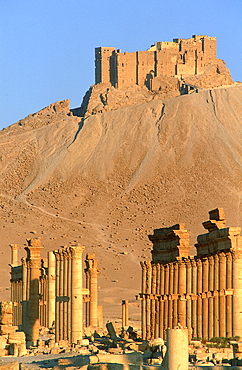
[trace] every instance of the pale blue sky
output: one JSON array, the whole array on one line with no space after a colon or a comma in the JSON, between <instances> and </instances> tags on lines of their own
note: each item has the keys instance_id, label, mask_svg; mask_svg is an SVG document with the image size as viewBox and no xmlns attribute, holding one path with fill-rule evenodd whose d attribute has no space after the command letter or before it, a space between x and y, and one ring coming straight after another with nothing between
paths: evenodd
<instances>
[{"instance_id":1,"label":"pale blue sky","mask_svg":"<svg viewBox=\"0 0 242 370\"><path fill-rule=\"evenodd\" d=\"M0 128L5 127L27 116L58 100L70 99L72 108L79 106L85 92L94 82L94 48L100 46L113 46L125 51L132 52L138 50L145 50L156 41L170 41L174 38L190 38L193 34L217 36L217 56L226 61L234 79L242 81L242 0L236 0L180 0L148 0L98 0L0 0L0 79L1 83L0 98Z\"/></svg>"}]
</instances>

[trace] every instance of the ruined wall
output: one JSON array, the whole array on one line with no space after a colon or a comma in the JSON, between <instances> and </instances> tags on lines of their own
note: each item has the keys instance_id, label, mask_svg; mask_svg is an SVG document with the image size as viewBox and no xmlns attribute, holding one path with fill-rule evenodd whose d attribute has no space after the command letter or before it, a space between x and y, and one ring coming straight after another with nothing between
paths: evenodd
<instances>
[{"instance_id":1,"label":"ruined wall","mask_svg":"<svg viewBox=\"0 0 242 370\"><path fill-rule=\"evenodd\" d=\"M180 325L189 329L190 338L202 338L242 336L242 330L240 325L242 317L242 288L239 282L242 277L242 236L240 236L240 228L232 227L226 229L223 209L218 209L210 212L210 220L202 224L209 232L198 237L196 246L197 250L197 256L188 256L189 236L183 225L176 225L170 228L157 229L149 238L153 242L152 261L141 262L142 272L142 291L140 295L142 306L142 332L143 338L149 339L157 337L164 337L166 328L173 328Z\"/></svg>"}]
</instances>

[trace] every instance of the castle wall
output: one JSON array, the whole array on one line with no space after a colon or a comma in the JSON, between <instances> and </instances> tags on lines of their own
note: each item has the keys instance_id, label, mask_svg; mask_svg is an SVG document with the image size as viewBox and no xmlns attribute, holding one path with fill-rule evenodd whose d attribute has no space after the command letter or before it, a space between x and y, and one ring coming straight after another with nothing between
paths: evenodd
<instances>
[{"instance_id":1,"label":"castle wall","mask_svg":"<svg viewBox=\"0 0 242 370\"><path fill-rule=\"evenodd\" d=\"M110 60L111 56L114 51L116 51L116 48L110 47L98 47L100 48L95 48L95 84L97 84L103 82L105 83L109 83L111 79L111 75L114 71L113 70L114 67L112 65L112 70L111 72Z\"/></svg>"},{"instance_id":2,"label":"castle wall","mask_svg":"<svg viewBox=\"0 0 242 370\"><path fill-rule=\"evenodd\" d=\"M153 51L138 51L140 52L136 52L136 62L137 68L136 75L137 73L136 79L136 83L139 85L144 85L147 77L147 74L151 72L149 71L154 71L155 67L155 55Z\"/></svg>"},{"instance_id":3,"label":"castle wall","mask_svg":"<svg viewBox=\"0 0 242 370\"><path fill-rule=\"evenodd\" d=\"M181 79L190 75L203 74L206 64L212 63L216 63L216 38L212 37L195 35L189 39L175 39L171 42L157 42L145 51L138 51L135 53L122 53L114 48L109 48L101 47L95 49L95 84L102 82L109 83L116 87L121 88L135 84L142 85L147 85L147 76L152 71L155 77L166 76L171 77L176 76Z\"/></svg>"},{"instance_id":4,"label":"castle wall","mask_svg":"<svg viewBox=\"0 0 242 370\"><path fill-rule=\"evenodd\" d=\"M117 87L120 88L126 87L131 85L136 84L136 70L137 66L136 59L136 53L128 53L124 52L126 53L117 53L116 57L117 69Z\"/></svg>"}]
</instances>

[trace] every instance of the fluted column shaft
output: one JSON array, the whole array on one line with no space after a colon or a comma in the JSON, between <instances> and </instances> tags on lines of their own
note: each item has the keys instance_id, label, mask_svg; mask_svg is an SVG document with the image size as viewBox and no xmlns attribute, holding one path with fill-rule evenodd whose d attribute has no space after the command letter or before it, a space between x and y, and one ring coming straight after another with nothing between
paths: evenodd
<instances>
[{"instance_id":1,"label":"fluted column shaft","mask_svg":"<svg viewBox=\"0 0 242 370\"><path fill-rule=\"evenodd\" d=\"M41 264L40 253L43 248L40 244L40 241L37 239L28 240L28 247L25 248L28 254L27 258L29 262L30 268L30 286L29 309L29 327L27 331L27 341L29 345L36 345L39 337L39 329L40 325L39 312L39 298L40 300L39 291L39 281Z\"/></svg>"},{"instance_id":2,"label":"fluted column shaft","mask_svg":"<svg viewBox=\"0 0 242 370\"><path fill-rule=\"evenodd\" d=\"M141 306L141 325L142 339L145 339L146 337L146 308L144 294L145 294L145 290L146 272L146 266L144 262L141 262L142 274L142 280L141 291L142 295Z\"/></svg>"},{"instance_id":3,"label":"fluted column shaft","mask_svg":"<svg viewBox=\"0 0 242 370\"><path fill-rule=\"evenodd\" d=\"M198 259L197 262L197 291L198 295L197 304L197 334L199 338L202 338L202 296L201 298L202 292L202 264L201 260Z\"/></svg>"},{"instance_id":4,"label":"fluted column shaft","mask_svg":"<svg viewBox=\"0 0 242 370\"><path fill-rule=\"evenodd\" d=\"M53 252L48 252L48 295L47 299L48 309L48 328L52 327L53 323L55 320L55 257Z\"/></svg>"},{"instance_id":5,"label":"fluted column shaft","mask_svg":"<svg viewBox=\"0 0 242 370\"><path fill-rule=\"evenodd\" d=\"M203 338L208 338L208 299L206 296L206 295L208 292L208 274L209 270L207 269L209 268L208 259L206 258L205 257L202 261L202 288L204 296L204 297L202 300L202 330Z\"/></svg>"},{"instance_id":6,"label":"fluted column shaft","mask_svg":"<svg viewBox=\"0 0 242 370\"><path fill-rule=\"evenodd\" d=\"M233 336L238 336L242 337L242 312L241 308L242 296L242 252L240 249L239 251L235 251L232 253L233 263L233 296Z\"/></svg>"},{"instance_id":7,"label":"fluted column shaft","mask_svg":"<svg viewBox=\"0 0 242 370\"><path fill-rule=\"evenodd\" d=\"M232 337L232 295L228 295L227 297L226 295L226 337ZM232 256L230 252L226 254L226 289L230 290L232 287Z\"/></svg>"},{"instance_id":8,"label":"fluted column shaft","mask_svg":"<svg viewBox=\"0 0 242 370\"><path fill-rule=\"evenodd\" d=\"M179 261L178 264L178 269L179 275L178 273L179 278L178 287L178 292L180 296L178 304L178 320L181 326L185 328L186 326L186 302L184 294L186 293L186 267L184 262L183 261Z\"/></svg>"},{"instance_id":9,"label":"fluted column shaft","mask_svg":"<svg viewBox=\"0 0 242 370\"><path fill-rule=\"evenodd\" d=\"M208 337L210 340L213 336L214 338L214 317L213 313L214 301L212 296L211 295L214 290L214 260L213 256L210 256L208 260L209 262L209 280L208 287L210 295L209 299L208 300Z\"/></svg>"},{"instance_id":10,"label":"fluted column shaft","mask_svg":"<svg viewBox=\"0 0 242 370\"><path fill-rule=\"evenodd\" d=\"M78 343L79 340L82 340L83 334L83 306L82 283L82 254L85 247L81 246L71 246L70 248L72 263L71 262L72 267L71 284L71 343Z\"/></svg>"},{"instance_id":11,"label":"fluted column shaft","mask_svg":"<svg viewBox=\"0 0 242 370\"><path fill-rule=\"evenodd\" d=\"M219 304L219 329L220 337L225 337L226 335L226 312L225 299L226 279L226 261L225 254L220 252L219 257L219 289L220 293Z\"/></svg>"},{"instance_id":12,"label":"fluted column shaft","mask_svg":"<svg viewBox=\"0 0 242 370\"><path fill-rule=\"evenodd\" d=\"M176 295L178 294L178 264L176 263L174 263L173 278L173 294ZM175 298L173 304L173 327L176 327L178 324L178 302L177 298Z\"/></svg>"}]
</instances>

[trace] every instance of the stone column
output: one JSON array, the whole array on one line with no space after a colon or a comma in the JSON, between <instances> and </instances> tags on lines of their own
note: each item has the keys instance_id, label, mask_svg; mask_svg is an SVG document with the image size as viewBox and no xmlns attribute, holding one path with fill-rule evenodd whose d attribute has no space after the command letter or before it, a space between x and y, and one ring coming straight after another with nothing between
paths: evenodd
<instances>
[{"instance_id":1,"label":"stone column","mask_svg":"<svg viewBox=\"0 0 242 370\"><path fill-rule=\"evenodd\" d=\"M128 327L128 300L122 300L122 326L123 328Z\"/></svg>"},{"instance_id":2,"label":"stone column","mask_svg":"<svg viewBox=\"0 0 242 370\"><path fill-rule=\"evenodd\" d=\"M144 297L145 291L146 272L146 266L144 262L140 262L142 270L142 276L141 295L142 295L141 302L141 325L142 339L145 339L146 337L146 314L145 299L145 295Z\"/></svg>"},{"instance_id":3,"label":"stone column","mask_svg":"<svg viewBox=\"0 0 242 370\"><path fill-rule=\"evenodd\" d=\"M160 301L159 297L160 295L160 263L156 263L156 296L157 298L155 302L155 338L158 338L159 336L159 319Z\"/></svg>"},{"instance_id":4,"label":"stone column","mask_svg":"<svg viewBox=\"0 0 242 370\"><path fill-rule=\"evenodd\" d=\"M208 292L208 267L209 267L207 258L204 258L202 261L202 293L204 297L202 300L202 330L203 338L208 338L208 300L207 296Z\"/></svg>"},{"instance_id":5,"label":"stone column","mask_svg":"<svg viewBox=\"0 0 242 370\"><path fill-rule=\"evenodd\" d=\"M87 253L85 262L86 264L86 268L85 270L87 282L86 286L89 290L89 295L90 299L89 304L89 325L93 327L97 327L98 325L98 303L97 274L98 276L97 260L95 260L95 254L88 254Z\"/></svg>"},{"instance_id":6,"label":"stone column","mask_svg":"<svg viewBox=\"0 0 242 370\"><path fill-rule=\"evenodd\" d=\"M166 368L170 370L188 370L188 329L181 329L175 328L177 329L167 329L166 333L167 339L167 352L166 356L167 366Z\"/></svg>"},{"instance_id":7,"label":"stone column","mask_svg":"<svg viewBox=\"0 0 242 370\"><path fill-rule=\"evenodd\" d=\"M215 255L214 256L214 335L215 337L219 337L219 258L217 254Z\"/></svg>"},{"instance_id":8,"label":"stone column","mask_svg":"<svg viewBox=\"0 0 242 370\"><path fill-rule=\"evenodd\" d=\"M198 296L197 303L197 334L199 338L202 338L202 263L200 259L197 259L197 292Z\"/></svg>"},{"instance_id":9,"label":"stone column","mask_svg":"<svg viewBox=\"0 0 242 370\"><path fill-rule=\"evenodd\" d=\"M178 289L179 296L178 309L178 320L180 324L183 328L186 327L186 302L185 298L186 290L186 267L184 261L180 260L178 263L179 282Z\"/></svg>"},{"instance_id":10,"label":"stone column","mask_svg":"<svg viewBox=\"0 0 242 370\"><path fill-rule=\"evenodd\" d=\"M233 265L233 299L233 336L238 336L242 337L242 309L241 311L242 303L242 250L232 251Z\"/></svg>"},{"instance_id":11,"label":"stone column","mask_svg":"<svg viewBox=\"0 0 242 370\"><path fill-rule=\"evenodd\" d=\"M219 336L221 337L225 337L226 335L226 312L225 299L226 279L226 258L224 253L220 253L219 256L219 290L220 294L219 303Z\"/></svg>"},{"instance_id":12,"label":"stone column","mask_svg":"<svg viewBox=\"0 0 242 370\"><path fill-rule=\"evenodd\" d=\"M59 340L63 340L63 332L64 324L63 320L64 314L64 303L63 296L64 278L63 271L64 263L63 252L61 249L59 252L60 261L59 278L59 294L58 292L59 300Z\"/></svg>"},{"instance_id":13,"label":"stone column","mask_svg":"<svg viewBox=\"0 0 242 370\"><path fill-rule=\"evenodd\" d=\"M164 265L160 264L160 291L159 310L159 336L160 338L164 338L165 337L164 332L164 294Z\"/></svg>"},{"instance_id":14,"label":"stone column","mask_svg":"<svg viewBox=\"0 0 242 370\"><path fill-rule=\"evenodd\" d=\"M208 337L210 340L213 336L214 338L214 317L213 310L214 304L213 306L214 300L214 299L212 296L212 294L214 290L214 260L213 256L211 256L208 258L209 264L209 282L208 287L209 291L208 306Z\"/></svg>"},{"instance_id":15,"label":"stone column","mask_svg":"<svg viewBox=\"0 0 242 370\"><path fill-rule=\"evenodd\" d=\"M27 328L26 327L26 321L28 313L27 306L27 266L26 259L24 258L21 259L22 265L22 331L26 332Z\"/></svg>"},{"instance_id":16,"label":"stone column","mask_svg":"<svg viewBox=\"0 0 242 370\"><path fill-rule=\"evenodd\" d=\"M154 263L152 263L152 269L151 286L151 338L153 339L155 336L155 311L156 293L156 264Z\"/></svg>"},{"instance_id":17,"label":"stone column","mask_svg":"<svg viewBox=\"0 0 242 370\"><path fill-rule=\"evenodd\" d=\"M172 326L173 328L177 326L178 324L178 302L177 298L178 290L178 263L176 262L174 262L173 269L173 294L174 294L176 298L174 298L173 307L173 324Z\"/></svg>"},{"instance_id":18,"label":"stone column","mask_svg":"<svg viewBox=\"0 0 242 370\"><path fill-rule=\"evenodd\" d=\"M174 273L174 269L172 261L170 264L169 262L169 286L168 309L168 327L171 328L172 328L173 322L173 298L172 300L173 292L173 287Z\"/></svg>"},{"instance_id":19,"label":"stone column","mask_svg":"<svg viewBox=\"0 0 242 370\"><path fill-rule=\"evenodd\" d=\"M232 295L227 295L226 298L226 337L232 337ZM232 257L231 252L230 252L226 254L226 289L232 293L231 288L232 290Z\"/></svg>"},{"instance_id":20,"label":"stone column","mask_svg":"<svg viewBox=\"0 0 242 370\"><path fill-rule=\"evenodd\" d=\"M186 276L187 274L186 281L186 292L188 297L187 300L187 304L186 323L186 327L188 328L188 332L189 340L191 339L192 331L192 303L191 299L192 287L192 277L191 262L189 258L186 262Z\"/></svg>"},{"instance_id":21,"label":"stone column","mask_svg":"<svg viewBox=\"0 0 242 370\"><path fill-rule=\"evenodd\" d=\"M197 330L197 299L194 298L197 298L197 267L196 262L193 257L192 261L191 259L192 271L192 292L193 296L192 303L192 328L193 332L192 333L192 337L194 338L198 337Z\"/></svg>"},{"instance_id":22,"label":"stone column","mask_svg":"<svg viewBox=\"0 0 242 370\"><path fill-rule=\"evenodd\" d=\"M48 327L51 328L55 320L55 257L53 252L48 252L48 291L47 295L48 319Z\"/></svg>"},{"instance_id":23,"label":"stone column","mask_svg":"<svg viewBox=\"0 0 242 370\"><path fill-rule=\"evenodd\" d=\"M85 247L81 246L70 246L72 271L71 280L71 342L76 344L82 339L83 333L83 306L82 283L82 254Z\"/></svg>"},{"instance_id":24,"label":"stone column","mask_svg":"<svg viewBox=\"0 0 242 370\"><path fill-rule=\"evenodd\" d=\"M10 244L11 252L11 266L18 266L18 251L19 245L17 244Z\"/></svg>"},{"instance_id":25,"label":"stone column","mask_svg":"<svg viewBox=\"0 0 242 370\"><path fill-rule=\"evenodd\" d=\"M98 307L98 326L99 328L103 328L103 308L100 304Z\"/></svg>"},{"instance_id":26,"label":"stone column","mask_svg":"<svg viewBox=\"0 0 242 370\"><path fill-rule=\"evenodd\" d=\"M63 311L63 319L64 323L63 332L63 338L64 340L68 340L68 302L69 298L68 293L68 273L69 255L67 250L66 247L63 251L63 274L64 278L63 287L63 306L64 304Z\"/></svg>"},{"instance_id":27,"label":"stone column","mask_svg":"<svg viewBox=\"0 0 242 370\"><path fill-rule=\"evenodd\" d=\"M39 316L39 298L40 300L39 291L39 279L40 275L41 261L40 254L42 249L40 240L36 239L27 239L28 247L24 247L27 252L27 259L30 265L30 287L29 310L29 323L27 333L27 339L28 345L37 346L37 341L39 337L39 329L40 325Z\"/></svg>"},{"instance_id":28,"label":"stone column","mask_svg":"<svg viewBox=\"0 0 242 370\"><path fill-rule=\"evenodd\" d=\"M166 330L168 327L168 315L169 317L168 310L168 306L169 282L169 264L165 264L167 265L164 265L164 290L165 288L164 295L164 329Z\"/></svg>"},{"instance_id":29,"label":"stone column","mask_svg":"<svg viewBox=\"0 0 242 370\"><path fill-rule=\"evenodd\" d=\"M151 336L151 311L150 302L151 284L151 263L145 260L146 270L145 298L146 304L145 303L146 309L146 339L150 340Z\"/></svg>"},{"instance_id":30,"label":"stone column","mask_svg":"<svg viewBox=\"0 0 242 370\"><path fill-rule=\"evenodd\" d=\"M55 342L58 343L60 339L59 317L60 313L60 308L59 310L60 304L59 288L60 282L60 255L58 250L56 250L55 252L54 250L55 258L55 265L56 275L55 294L56 297L55 302Z\"/></svg>"}]
</instances>

